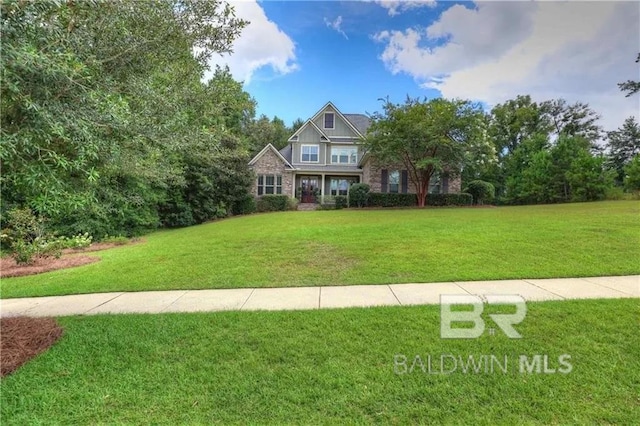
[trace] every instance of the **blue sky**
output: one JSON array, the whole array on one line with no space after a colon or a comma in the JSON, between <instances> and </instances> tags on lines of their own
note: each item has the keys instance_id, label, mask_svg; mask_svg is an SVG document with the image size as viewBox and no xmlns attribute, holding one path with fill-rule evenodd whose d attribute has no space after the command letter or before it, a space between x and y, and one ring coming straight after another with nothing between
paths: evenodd
<instances>
[{"instance_id":1,"label":"blue sky","mask_svg":"<svg viewBox=\"0 0 640 426\"><path fill-rule=\"evenodd\" d=\"M440 96L470 99L491 106L521 94L530 94L538 101L561 97L571 102L580 101L587 102L602 115L601 123L608 131L616 128L630 115L638 116L640 96L626 99L616 86L618 82L638 78L640 67L633 61L640 50L640 3L634 2L456 2L375 0L369 1L246 1L232 1L238 15L252 22L235 43L233 55L214 59L214 64L228 65L236 79L245 82L244 88L258 101L257 114L281 117L288 125L296 118L307 119L328 101L332 101L343 113L372 113L381 109L381 98L388 97L395 102L402 102L406 96L431 98Z\"/></svg>"}]
</instances>

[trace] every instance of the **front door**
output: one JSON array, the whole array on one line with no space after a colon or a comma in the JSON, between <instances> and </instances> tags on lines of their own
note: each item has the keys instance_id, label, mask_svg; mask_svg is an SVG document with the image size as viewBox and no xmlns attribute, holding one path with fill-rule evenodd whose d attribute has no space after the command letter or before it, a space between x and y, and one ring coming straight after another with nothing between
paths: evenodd
<instances>
[{"instance_id":1,"label":"front door","mask_svg":"<svg viewBox=\"0 0 640 426\"><path fill-rule=\"evenodd\" d=\"M316 199L315 194L318 188L318 178L314 176L302 176L301 180L302 198L301 203L315 203Z\"/></svg>"}]
</instances>

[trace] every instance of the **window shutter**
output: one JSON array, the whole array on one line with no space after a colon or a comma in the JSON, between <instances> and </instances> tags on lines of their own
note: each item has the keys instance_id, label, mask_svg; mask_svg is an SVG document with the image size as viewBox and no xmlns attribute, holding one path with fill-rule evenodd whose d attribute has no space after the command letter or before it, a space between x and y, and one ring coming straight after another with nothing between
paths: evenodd
<instances>
[{"instance_id":1,"label":"window shutter","mask_svg":"<svg viewBox=\"0 0 640 426\"><path fill-rule=\"evenodd\" d=\"M408 191L408 174L407 170L403 170L401 173L401 193L406 194Z\"/></svg>"},{"instance_id":2,"label":"window shutter","mask_svg":"<svg viewBox=\"0 0 640 426\"><path fill-rule=\"evenodd\" d=\"M442 192L443 194L447 194L448 193L448 189L449 181L448 177L444 176L442 179Z\"/></svg>"},{"instance_id":3,"label":"window shutter","mask_svg":"<svg viewBox=\"0 0 640 426\"><path fill-rule=\"evenodd\" d=\"M382 169L381 174L381 192L383 193L387 193L388 179L388 170L386 169Z\"/></svg>"}]
</instances>

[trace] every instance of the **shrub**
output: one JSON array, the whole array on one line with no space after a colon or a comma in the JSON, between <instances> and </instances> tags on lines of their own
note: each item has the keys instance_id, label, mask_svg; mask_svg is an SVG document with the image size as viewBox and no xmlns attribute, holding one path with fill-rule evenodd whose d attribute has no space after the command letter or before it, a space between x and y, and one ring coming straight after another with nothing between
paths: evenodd
<instances>
[{"instance_id":1,"label":"shrub","mask_svg":"<svg viewBox=\"0 0 640 426\"><path fill-rule=\"evenodd\" d=\"M451 194L427 194L427 206L468 206L473 204L473 196L468 193L455 193Z\"/></svg>"},{"instance_id":2,"label":"shrub","mask_svg":"<svg viewBox=\"0 0 640 426\"><path fill-rule=\"evenodd\" d=\"M351 185L349 192L349 205L353 207L362 207L366 206L369 195L370 190L370 186L367 184L358 183Z\"/></svg>"},{"instance_id":3,"label":"shrub","mask_svg":"<svg viewBox=\"0 0 640 426\"><path fill-rule=\"evenodd\" d=\"M295 198L287 197L287 209L289 210L293 210L293 211L297 210L297 209L299 202L297 198Z\"/></svg>"},{"instance_id":4,"label":"shrub","mask_svg":"<svg viewBox=\"0 0 640 426\"><path fill-rule=\"evenodd\" d=\"M335 204L335 209L342 209L346 207L348 207L348 200L346 196L338 195L339 196L335 196L335 201L334 206Z\"/></svg>"},{"instance_id":5,"label":"shrub","mask_svg":"<svg viewBox=\"0 0 640 426\"><path fill-rule=\"evenodd\" d=\"M624 178L624 185L627 190L634 192L640 192L640 155L636 155L624 168L625 175Z\"/></svg>"},{"instance_id":6,"label":"shrub","mask_svg":"<svg viewBox=\"0 0 640 426\"><path fill-rule=\"evenodd\" d=\"M605 192L605 199L608 200L621 200L625 199L625 194L624 189L618 186L612 186L614 187L607 188Z\"/></svg>"},{"instance_id":7,"label":"shrub","mask_svg":"<svg viewBox=\"0 0 640 426\"><path fill-rule=\"evenodd\" d=\"M474 180L469 183L465 189L465 192L471 194L473 198L473 204L477 204L481 205L486 202L491 203L495 197L495 189L494 185L488 182L481 180Z\"/></svg>"},{"instance_id":8,"label":"shrub","mask_svg":"<svg viewBox=\"0 0 640 426\"><path fill-rule=\"evenodd\" d=\"M85 232L84 234L80 234L70 237L60 237L61 243L65 249L66 248L79 249L88 247L91 245L93 238L89 234Z\"/></svg>"},{"instance_id":9,"label":"shrub","mask_svg":"<svg viewBox=\"0 0 640 426\"><path fill-rule=\"evenodd\" d=\"M396 207L417 206L417 198L416 194L385 193L368 193L367 205L373 207Z\"/></svg>"},{"instance_id":10,"label":"shrub","mask_svg":"<svg viewBox=\"0 0 640 426\"><path fill-rule=\"evenodd\" d=\"M284 211L289 210L293 203L289 201L289 197L285 195L280 195L271 194L267 195L264 195L258 199L256 203L257 212Z\"/></svg>"},{"instance_id":11,"label":"shrub","mask_svg":"<svg viewBox=\"0 0 640 426\"><path fill-rule=\"evenodd\" d=\"M250 195L246 195L246 196L241 198L241 199L236 201L233 205L232 210L233 215L242 215L254 213L256 210L256 202L254 197Z\"/></svg>"}]
</instances>

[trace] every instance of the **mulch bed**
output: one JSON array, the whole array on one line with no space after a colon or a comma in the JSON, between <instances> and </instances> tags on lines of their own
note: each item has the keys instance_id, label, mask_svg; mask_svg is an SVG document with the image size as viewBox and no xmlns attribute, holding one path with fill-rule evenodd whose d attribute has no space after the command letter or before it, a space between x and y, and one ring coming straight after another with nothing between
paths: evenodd
<instances>
[{"instance_id":1,"label":"mulch bed","mask_svg":"<svg viewBox=\"0 0 640 426\"><path fill-rule=\"evenodd\" d=\"M0 259L0 277L4 278L31 275L55 270L84 265L96 262L101 259L93 256L72 256L64 255L58 259L53 257L43 258L36 258L32 264L26 265L18 265L13 258L9 257Z\"/></svg>"},{"instance_id":2,"label":"mulch bed","mask_svg":"<svg viewBox=\"0 0 640 426\"><path fill-rule=\"evenodd\" d=\"M63 255L58 259L51 257L44 258L40 257L35 258L33 263L26 265L18 265L12 257L6 257L0 258L0 277L5 278L32 275L56 270L80 266L97 262L101 259L94 256L77 255L78 253L93 252L121 246L124 244L112 243L93 243L88 247L81 249L66 249L62 251ZM135 244L144 240L137 239L127 244Z\"/></svg>"},{"instance_id":3,"label":"mulch bed","mask_svg":"<svg viewBox=\"0 0 640 426\"><path fill-rule=\"evenodd\" d=\"M63 330L53 318L8 317L10 318L0 318L0 377L3 377L13 372L25 363L39 354L45 351L55 343L63 334Z\"/></svg>"}]
</instances>

